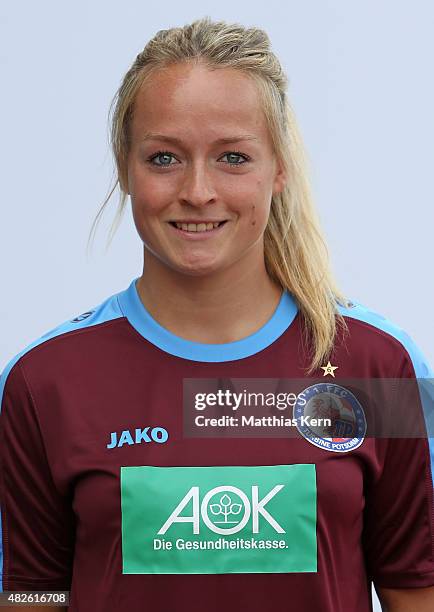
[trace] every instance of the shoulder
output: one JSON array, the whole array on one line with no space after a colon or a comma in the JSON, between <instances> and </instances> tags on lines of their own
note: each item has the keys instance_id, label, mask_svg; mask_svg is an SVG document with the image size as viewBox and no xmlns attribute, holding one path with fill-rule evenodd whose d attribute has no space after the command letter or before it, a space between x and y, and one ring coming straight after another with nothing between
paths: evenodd
<instances>
[{"instance_id":1,"label":"shoulder","mask_svg":"<svg viewBox=\"0 0 434 612\"><path fill-rule=\"evenodd\" d=\"M61 343L68 343L79 334L81 335L90 333L100 331L102 326L108 325L113 321L124 317L120 307L118 297L121 293L117 293L108 297L99 304L91 307L87 310L74 316L70 319L64 321L37 338L12 357L0 373L0 407L3 393L7 380L15 366L23 360L30 358L35 354L47 347L52 348L55 342L57 347Z\"/></svg>"},{"instance_id":2,"label":"shoulder","mask_svg":"<svg viewBox=\"0 0 434 612\"><path fill-rule=\"evenodd\" d=\"M360 339L360 342L380 350L384 347L395 347L395 352L409 359L414 369L416 378L434 378L434 372L426 357L414 340L406 331L395 322L369 307L352 299L348 307L339 305L337 310L343 315L352 335Z\"/></svg>"}]
</instances>

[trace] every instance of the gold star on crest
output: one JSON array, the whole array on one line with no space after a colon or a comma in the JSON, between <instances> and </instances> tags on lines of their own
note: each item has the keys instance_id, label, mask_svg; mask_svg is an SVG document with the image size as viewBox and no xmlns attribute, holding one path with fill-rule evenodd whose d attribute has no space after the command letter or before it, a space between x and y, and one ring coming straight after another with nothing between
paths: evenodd
<instances>
[{"instance_id":1,"label":"gold star on crest","mask_svg":"<svg viewBox=\"0 0 434 612\"><path fill-rule=\"evenodd\" d=\"M326 366L321 366L321 370L322 368L324 371L323 377L329 374L334 377L335 377L334 370L338 368L338 366L332 366L330 362L331 361L329 361Z\"/></svg>"}]
</instances>

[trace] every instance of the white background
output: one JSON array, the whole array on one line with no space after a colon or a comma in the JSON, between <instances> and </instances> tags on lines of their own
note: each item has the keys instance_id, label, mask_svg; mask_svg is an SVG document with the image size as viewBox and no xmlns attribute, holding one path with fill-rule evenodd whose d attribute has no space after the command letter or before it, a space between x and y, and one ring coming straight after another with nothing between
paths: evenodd
<instances>
[{"instance_id":1,"label":"white background","mask_svg":"<svg viewBox=\"0 0 434 612\"><path fill-rule=\"evenodd\" d=\"M198 2L86 1L3 2L0 9L1 116L1 159L2 187L0 228L1 286L0 315L0 367L36 337L124 288L142 271L142 247L134 229L129 208L109 250L105 251L106 235L118 202L116 191L97 236L92 256L86 258L85 245L93 218L113 184L113 164L108 142L108 112L111 99L135 56L158 30L181 25L203 16L265 28L289 78L289 97L297 115L310 160L313 189L338 282L347 295L384 315L407 331L434 365L433 191L434 93L432 70L434 9L429 0L409 3L393 0L356 2L312 0L262 3L202 0Z\"/></svg>"}]
</instances>

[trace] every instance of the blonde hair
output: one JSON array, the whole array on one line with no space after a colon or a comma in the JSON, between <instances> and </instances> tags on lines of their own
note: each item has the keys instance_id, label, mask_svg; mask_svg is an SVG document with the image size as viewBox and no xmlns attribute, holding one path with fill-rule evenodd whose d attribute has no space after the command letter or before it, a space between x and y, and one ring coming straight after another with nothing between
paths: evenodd
<instances>
[{"instance_id":1,"label":"blonde hair","mask_svg":"<svg viewBox=\"0 0 434 612\"><path fill-rule=\"evenodd\" d=\"M306 156L293 111L286 95L287 79L278 59L272 51L269 38L264 30L221 21L213 21L207 16L184 26L158 31L139 54L126 74L113 99L110 109L116 104L111 124L111 144L117 168L116 182L100 209L92 225L90 236L94 230L102 212L118 184L120 188L120 203L109 237L109 243L122 216L128 194L127 184L127 161L129 141L129 128L136 96L141 86L153 73L171 64L200 62L210 69L235 68L250 76L256 84L275 151L287 175L287 182L282 192L272 198L269 217L264 236L264 255L267 272L272 279L292 294L298 305L302 321L304 348L312 359L306 371L308 375L330 359L339 330L349 332L345 320L337 308L338 303L346 307L352 305L337 288L330 269L328 249L322 236L309 185Z\"/></svg>"}]
</instances>

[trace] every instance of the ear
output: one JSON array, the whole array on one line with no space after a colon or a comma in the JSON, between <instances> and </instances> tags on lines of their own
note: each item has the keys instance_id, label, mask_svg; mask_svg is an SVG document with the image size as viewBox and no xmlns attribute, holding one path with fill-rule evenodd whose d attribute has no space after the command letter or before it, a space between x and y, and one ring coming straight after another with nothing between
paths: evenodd
<instances>
[{"instance_id":1,"label":"ear","mask_svg":"<svg viewBox=\"0 0 434 612\"><path fill-rule=\"evenodd\" d=\"M273 196L281 193L285 187L287 182L287 175L284 170L283 165L279 162L277 162L276 172L273 184Z\"/></svg>"}]
</instances>

